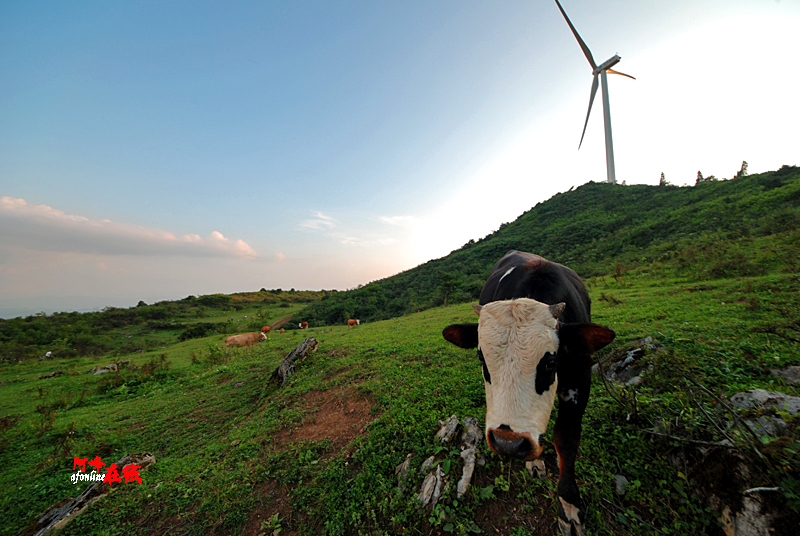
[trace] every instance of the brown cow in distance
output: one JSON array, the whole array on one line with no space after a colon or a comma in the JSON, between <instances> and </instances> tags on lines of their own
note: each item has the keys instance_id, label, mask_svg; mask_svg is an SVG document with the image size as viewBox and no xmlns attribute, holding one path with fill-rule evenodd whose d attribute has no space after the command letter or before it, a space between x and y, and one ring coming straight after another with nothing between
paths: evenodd
<instances>
[{"instance_id":1,"label":"brown cow in distance","mask_svg":"<svg viewBox=\"0 0 800 536\"><path fill-rule=\"evenodd\" d=\"M267 339L266 333L250 332L241 334L230 336L225 339L226 346L229 348L232 346L239 347L245 346L250 347L257 343Z\"/></svg>"},{"instance_id":2,"label":"brown cow in distance","mask_svg":"<svg viewBox=\"0 0 800 536\"><path fill-rule=\"evenodd\" d=\"M271 330L271 326L270 326L266 325L268 326L263 326L260 331L262 333L269 334Z\"/></svg>"},{"instance_id":3,"label":"brown cow in distance","mask_svg":"<svg viewBox=\"0 0 800 536\"><path fill-rule=\"evenodd\" d=\"M300 324L299 322L299 327L302 331L302 329L307 329L309 324L307 323L309 322L301 322Z\"/></svg>"},{"instance_id":4,"label":"brown cow in distance","mask_svg":"<svg viewBox=\"0 0 800 536\"><path fill-rule=\"evenodd\" d=\"M352 327L358 325L360 325L360 320L358 319L349 319L347 323L348 327Z\"/></svg>"}]
</instances>

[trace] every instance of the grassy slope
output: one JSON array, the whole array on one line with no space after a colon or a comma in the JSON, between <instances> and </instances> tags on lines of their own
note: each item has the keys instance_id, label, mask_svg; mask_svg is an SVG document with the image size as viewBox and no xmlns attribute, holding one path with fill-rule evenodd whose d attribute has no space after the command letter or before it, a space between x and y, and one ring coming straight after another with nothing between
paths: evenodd
<instances>
[{"instance_id":1,"label":"grassy slope","mask_svg":"<svg viewBox=\"0 0 800 536\"><path fill-rule=\"evenodd\" d=\"M53 362L29 362L0 370L0 403L14 418L2 434L0 532L13 535L51 503L78 492L69 482L73 456L101 456L107 464L128 452L153 451L158 462L142 474L145 485L124 484L68 525L66 534L173 533L239 533L253 528L253 511L266 520L275 513L285 532L334 534L463 531L477 527L488 533L554 534L554 476L542 483L524 476L521 464L505 464L482 448L489 464L477 470L476 486L464 499L455 502L453 484L440 507L450 515L444 522L416 509L410 494L397 495L394 469L410 452L415 466L434 453L450 463L455 480L461 473L457 453L438 450L432 439L438 421L454 413L483 420L484 404L480 369L473 354L444 343L439 332L444 325L473 318L469 305L457 305L352 328L338 327L288 332L252 349L226 357L220 348L221 335L166 347L170 367L151 373L127 371L117 378L79 374L95 361L76 360L60 364L69 374L41 381L37 377L53 369ZM631 275L590 279L595 320L615 327L618 341L598 358L623 353L631 342L650 335L667 346L646 356L654 370L634 396L632 391L606 391L598 381L585 421L579 472L593 534L634 534L661 533L713 533L713 515L691 491L698 474L669 464L666 455L681 451L677 444L655 439L643 432L660 419L670 422L675 435L707 440L720 439L697 406L723 421L723 412L699 392L690 397L682 373L724 394L755 387L792 392L767 373L768 366L800 364L799 345L753 330L781 319L779 309L799 314L797 275L781 274L690 283ZM314 418L298 401L306 392L350 386L352 396L368 399L376 419L350 450L336 451L326 442L281 442L277 433ZM777 471L764 469L752 475L751 486L783 485L799 475L797 430L792 436L764 448ZM285 389L267 383L267 378L285 354L309 334L319 338L320 350L305 361ZM634 484L625 499L614 494L614 475L623 474ZM135 364L160 363L156 354L132 356ZM423 476L413 473L410 486L418 488Z\"/></svg>"},{"instance_id":2,"label":"grassy slope","mask_svg":"<svg viewBox=\"0 0 800 536\"><path fill-rule=\"evenodd\" d=\"M254 512L266 519L277 513L285 532L331 534L466 531L477 526L486 532L554 534L554 477L540 483L523 476L521 464L506 464L485 452L489 464L478 470L474 491L456 502L452 485L440 507L448 520L417 510L409 493L397 495L394 468L411 452L416 466L433 453L460 475L457 453L439 450L431 439L439 421L454 413L484 419L483 387L474 354L444 343L439 333L446 324L473 318L468 304L428 310L355 328L331 327L273 337L250 352L223 352L222 334L175 344L175 334L122 327L111 338L155 336L129 356L118 342L107 356L0 364L0 534L15 534L53 502L79 492L69 481L73 458L100 455L107 464L128 452L152 451L159 461L142 475L146 485L124 484L68 525L67 533L260 533ZM540 253L578 268L588 279L596 320L614 327L619 339L597 358L608 361L623 355L640 337L655 336L665 347L644 356L652 370L637 390L596 384L585 421L579 472L594 534L715 533L714 516L693 492L707 485L697 449L645 433L656 425L677 437L706 441L723 439L711 420L724 424L730 419L716 401L689 382L688 378L724 395L755 387L798 393L768 373L771 366L800 365L800 347L786 337L800 337L790 323L800 321L798 286L800 175L792 170L684 189L587 185L544 202L489 237L424 266L353 292L334 294L321 302L330 312L365 319L362 310L385 310L387 315L429 307L441 272L463 273L462 294L474 295L491 263L511 247ZM282 435L319 415L300 402L311 391L345 387L372 406L376 419L351 448L342 450L328 442L286 441ZM756 460L744 436L728 431L752 470L748 486L780 486L786 491L771 497L779 511L789 512L796 527L800 505L800 447L795 420L785 436L760 447L770 465ZM321 346L283 390L265 381L284 355L307 335L318 337ZM84 371L120 359L131 359L139 370L125 369L119 375L93 376ZM614 493L614 474L626 475L633 487L623 499ZM272 306L264 313L270 320L300 309ZM55 369L67 374L49 379L38 379ZM423 476L413 473L410 486L418 487ZM223 322L228 311L206 315ZM255 308L238 310L236 315L257 314ZM732 458L721 458L716 465L730 467Z\"/></svg>"},{"instance_id":3,"label":"grassy slope","mask_svg":"<svg viewBox=\"0 0 800 536\"><path fill-rule=\"evenodd\" d=\"M469 243L447 256L355 290L330 296L304 310L301 317L315 325L337 325L349 318L368 320L385 319L444 303L443 277L454 275L461 285L450 294L450 302L475 299L493 263L511 249L534 252L571 267L584 277L613 273L618 269L647 270L660 276L712 278L762 274L774 271L798 271L800 255L800 168L786 166L779 171L718 182L707 182L691 188L611 185L606 183L590 183L547 200L483 239Z\"/></svg>"}]
</instances>

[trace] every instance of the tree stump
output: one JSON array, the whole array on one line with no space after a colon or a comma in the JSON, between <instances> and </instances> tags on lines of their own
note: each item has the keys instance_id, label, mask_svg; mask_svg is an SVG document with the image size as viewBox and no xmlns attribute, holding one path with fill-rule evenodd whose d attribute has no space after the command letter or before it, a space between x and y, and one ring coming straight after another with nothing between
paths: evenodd
<instances>
[{"instance_id":1,"label":"tree stump","mask_svg":"<svg viewBox=\"0 0 800 536\"><path fill-rule=\"evenodd\" d=\"M286 356L280 365L275 370L270 377L270 381L274 381L281 380L281 385L285 384L289 377L294 371L296 362L305 358L307 354L317 350L320 345L314 336L306 339Z\"/></svg>"}]
</instances>

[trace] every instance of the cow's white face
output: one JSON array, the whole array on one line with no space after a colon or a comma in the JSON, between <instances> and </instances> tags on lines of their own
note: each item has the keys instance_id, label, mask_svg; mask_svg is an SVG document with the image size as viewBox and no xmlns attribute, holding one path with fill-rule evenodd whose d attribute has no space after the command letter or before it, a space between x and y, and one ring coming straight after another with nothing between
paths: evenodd
<instances>
[{"instance_id":1,"label":"cow's white face","mask_svg":"<svg viewBox=\"0 0 800 536\"><path fill-rule=\"evenodd\" d=\"M492 302L484 306L474 306L480 317L478 325L479 357L483 359L487 409L486 420L486 437L490 448L499 454L530 461L540 457L542 450L538 440L546 431L556 392L556 355L559 345L556 317L561 311L532 299L522 298L514 300Z\"/></svg>"}]
</instances>

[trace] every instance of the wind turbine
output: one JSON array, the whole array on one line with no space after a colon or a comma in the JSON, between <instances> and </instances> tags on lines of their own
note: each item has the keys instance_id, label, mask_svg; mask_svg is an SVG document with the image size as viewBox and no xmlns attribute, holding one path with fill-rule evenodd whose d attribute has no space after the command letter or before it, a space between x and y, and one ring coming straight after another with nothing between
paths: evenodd
<instances>
[{"instance_id":1,"label":"wind turbine","mask_svg":"<svg viewBox=\"0 0 800 536\"><path fill-rule=\"evenodd\" d=\"M591 52L578 33L558 0L555 0L559 8L592 68L593 80L591 89L590 100L579 148L582 144L593 102L598 86L598 74L602 85L606 154L607 174L607 181L612 184L616 183L609 101L608 89L606 73L621 75L633 79L635 77L610 69L622 60L619 55L615 55L598 66L593 59Z\"/></svg>"}]
</instances>

